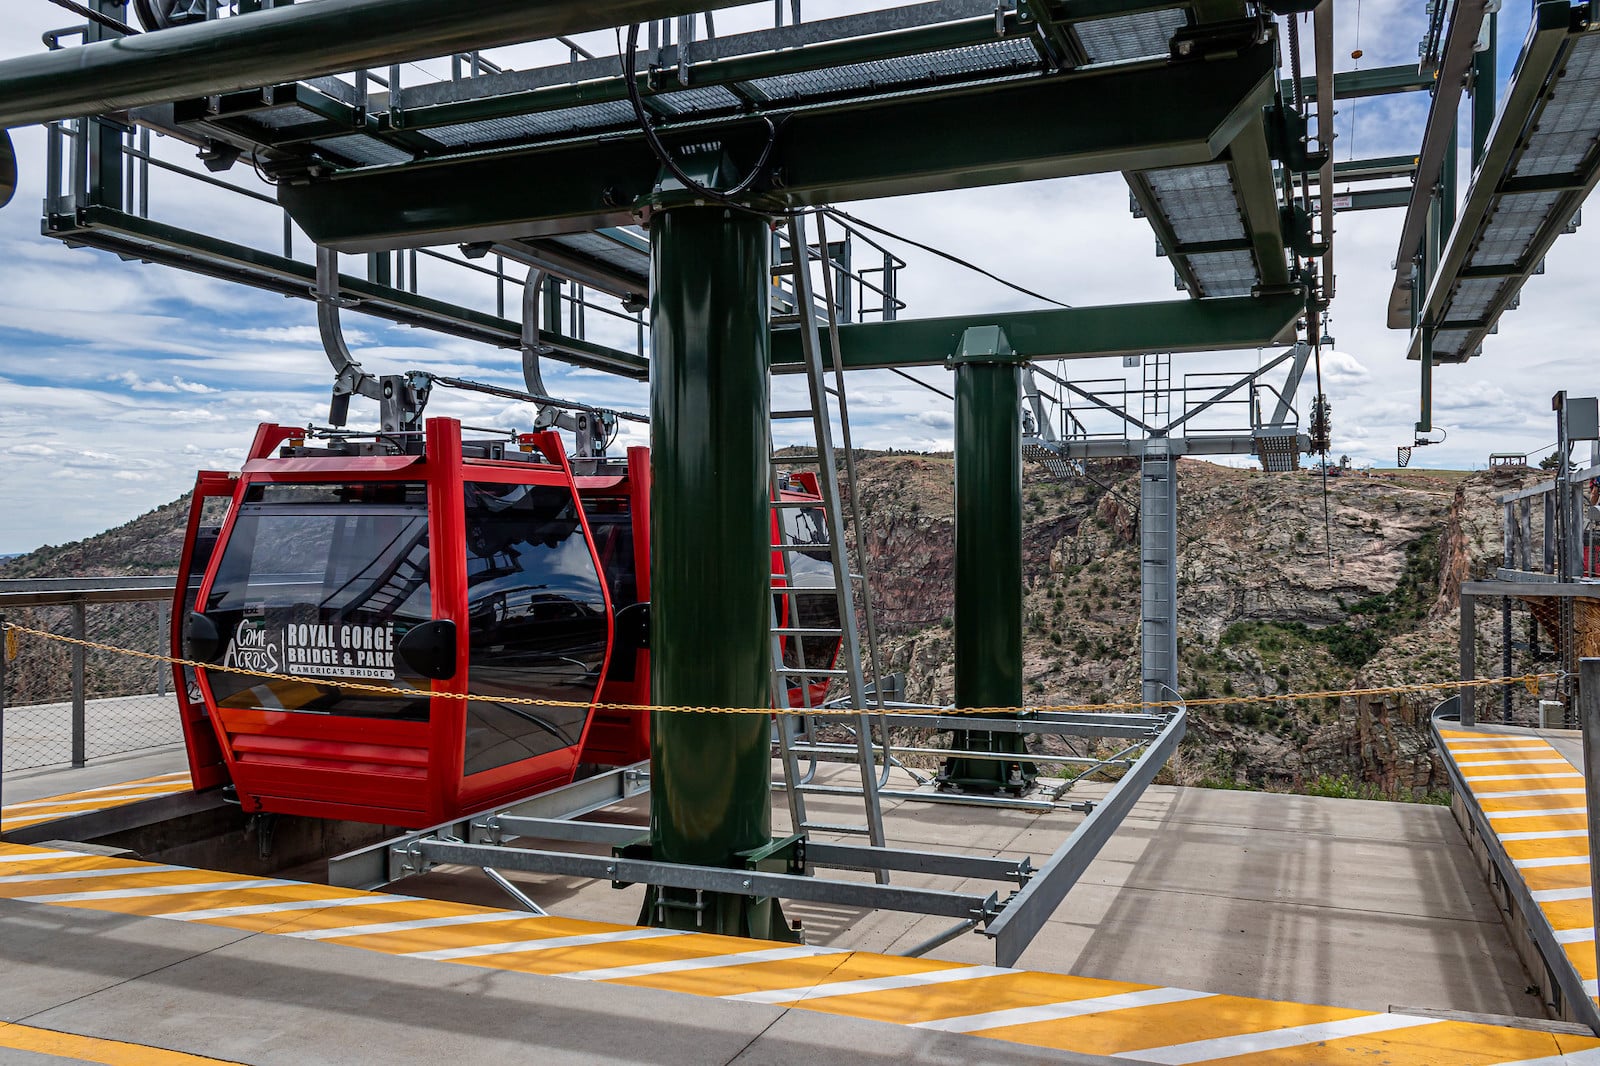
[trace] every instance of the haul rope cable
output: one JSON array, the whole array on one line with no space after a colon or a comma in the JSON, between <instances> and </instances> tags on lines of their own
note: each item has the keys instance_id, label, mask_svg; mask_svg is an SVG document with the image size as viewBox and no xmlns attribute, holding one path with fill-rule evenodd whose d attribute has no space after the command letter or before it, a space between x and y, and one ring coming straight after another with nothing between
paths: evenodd
<instances>
[{"instance_id":1,"label":"haul rope cable","mask_svg":"<svg viewBox=\"0 0 1600 1066\"><path fill-rule=\"evenodd\" d=\"M482 695L339 681L219 665L77 638L6 622L0 624L7 635L6 648L14 635L21 634L81 647L209 671L327 686L344 690L421 698L427 697L517 705L640 712L645 711L730 714L857 715L864 713L919 715L927 713L977 715L1077 712L1103 712L1185 708L1242 703L1281 703L1352 696L1407 694L1521 683L1536 694L1539 681L1561 679L1562 673L1552 672L1479 679L1250 696L1211 697L1188 700L1110 702L1094 704L1041 704L1007 707L940 708L794 708L657 705Z\"/></svg>"}]
</instances>

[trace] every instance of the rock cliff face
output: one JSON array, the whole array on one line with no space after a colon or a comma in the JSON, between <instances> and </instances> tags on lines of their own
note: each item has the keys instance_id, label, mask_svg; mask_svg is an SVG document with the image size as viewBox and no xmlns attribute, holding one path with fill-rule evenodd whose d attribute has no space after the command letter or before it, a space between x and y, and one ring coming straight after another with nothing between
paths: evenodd
<instances>
[{"instance_id":1,"label":"rock cliff face","mask_svg":"<svg viewBox=\"0 0 1600 1066\"><path fill-rule=\"evenodd\" d=\"M1170 771L1178 781L1295 789L1348 781L1391 796L1424 795L1443 787L1442 769L1428 751L1427 716L1444 692L1267 703L1253 696L1447 680L1456 676L1458 592L1462 580L1492 572L1500 553L1497 496L1532 479L1451 472L1389 471L1330 478L1325 501L1320 476L1251 471L1186 460L1180 463L1180 682L1186 698L1223 701L1191 708L1191 733ZM1103 485L1030 480L1024 489L1025 699L1032 704L1078 704L1138 698L1137 472L1095 471ZM881 455L860 464L863 523L890 668L906 670L911 697L937 703L951 699L952 464L947 458ZM1499 620L1480 610L1480 663L1499 665Z\"/></svg>"},{"instance_id":2,"label":"rock cliff face","mask_svg":"<svg viewBox=\"0 0 1600 1066\"><path fill-rule=\"evenodd\" d=\"M1180 462L1180 686L1186 698L1222 701L1192 707L1189 737L1170 768L1173 781L1296 789L1347 779L1390 796L1427 795L1443 786L1442 770L1429 751L1425 723L1444 691L1267 703L1262 695L1432 682L1455 678L1460 583L1492 573L1501 555L1498 495L1535 481L1534 475L1385 470L1330 479L1325 504L1320 476L1242 470L1189 460ZM1031 466L1024 486L1025 698L1030 704L1083 704L1138 698L1137 470L1103 464L1092 469L1093 480L1053 481ZM912 699L937 703L952 699L953 462L947 455L866 455L859 464L862 526L888 669L905 670ZM0 578L170 573L176 566L187 504L182 499L97 537L0 562ZM1499 673L1502 652L1499 612L1481 604L1477 638L1481 673ZM1513 702L1526 711L1537 697L1518 687ZM1522 651L1512 665L1520 673L1527 665Z\"/></svg>"}]
</instances>

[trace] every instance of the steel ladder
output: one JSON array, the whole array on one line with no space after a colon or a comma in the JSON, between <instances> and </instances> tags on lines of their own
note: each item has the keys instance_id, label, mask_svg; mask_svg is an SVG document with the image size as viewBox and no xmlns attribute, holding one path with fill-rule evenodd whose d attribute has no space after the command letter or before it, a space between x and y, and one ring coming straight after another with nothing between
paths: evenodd
<instances>
[{"instance_id":1,"label":"steel ladder","mask_svg":"<svg viewBox=\"0 0 1600 1066\"><path fill-rule=\"evenodd\" d=\"M823 299L818 301L811 273L813 254L803 213L788 222L790 262L774 265L774 273L792 277L793 315L774 316L774 325L795 324L799 329L809 407L771 411L772 421L807 421L812 425L813 450L771 454L772 497L777 535L771 548L779 562L774 571L771 637L774 705L787 711L791 686L799 691L803 710L821 707L812 697L812 685L824 681L858 713L827 718L853 731L861 787L816 784L817 755L839 751L819 741L817 714L778 714L775 729L792 823L796 830L865 835L874 847L885 846L879 793L889 772L888 734L876 681L881 676L875 620L866 586L866 555L860 539L858 498L842 366L839 358L836 302L825 225L818 215ZM800 513L816 511L815 502L782 500L779 489L788 468L807 467L816 471L824 528L822 538L796 536ZM806 811L806 794L858 794L864 799L864 823L842 824L811 820ZM804 597L833 596L836 622L831 625L806 625L797 608ZM798 556L814 559L821 554L827 558L831 585L796 585ZM806 637L830 638L839 641L836 661L819 666L805 662L804 648ZM837 416L844 452L845 493L839 489L840 466L834 444L832 420ZM833 385L829 384L818 317L825 318L832 355ZM857 530L856 571L851 570L846 537L847 520ZM883 745L881 770L873 738L875 720ZM864 647L857 617L858 604L868 632ZM870 701L876 701L880 714L866 713ZM887 882L887 871L877 870L878 881ZM809 764L802 773L801 755Z\"/></svg>"}]
</instances>

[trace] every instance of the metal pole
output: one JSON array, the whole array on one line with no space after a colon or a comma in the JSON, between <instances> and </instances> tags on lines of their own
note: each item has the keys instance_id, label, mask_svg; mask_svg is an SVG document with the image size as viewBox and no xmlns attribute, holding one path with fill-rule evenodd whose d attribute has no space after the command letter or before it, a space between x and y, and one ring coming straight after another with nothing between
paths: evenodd
<instances>
[{"instance_id":1,"label":"metal pole","mask_svg":"<svg viewBox=\"0 0 1600 1066\"><path fill-rule=\"evenodd\" d=\"M1459 653L1460 677L1462 681L1475 680L1475 653L1476 649L1475 596L1463 593L1460 597L1460 620ZM1475 726L1475 688L1468 687L1461 690L1461 726L1469 728Z\"/></svg>"},{"instance_id":2,"label":"metal pole","mask_svg":"<svg viewBox=\"0 0 1600 1066\"><path fill-rule=\"evenodd\" d=\"M651 635L653 700L657 705L771 707L769 627L770 605L769 413L768 228L758 216L717 207L684 206L660 212L651 223L652 592ZM767 715L655 712L652 721L651 840L657 861L736 868L745 864L741 854L770 843L770 721ZM668 928L792 940L776 899L654 886L647 894L640 922Z\"/></svg>"},{"instance_id":3,"label":"metal pole","mask_svg":"<svg viewBox=\"0 0 1600 1066\"><path fill-rule=\"evenodd\" d=\"M84 767L86 760L85 725L85 683L86 649L83 645L73 645L71 655L71 765L75 768ZM71 633L73 637L82 640L86 639L86 606L81 599L71 605Z\"/></svg>"},{"instance_id":4,"label":"metal pole","mask_svg":"<svg viewBox=\"0 0 1600 1066\"><path fill-rule=\"evenodd\" d=\"M1512 629L1512 611L1511 598L1504 595L1501 599L1502 645L1502 677L1512 676L1513 666ZM1502 685L1502 697L1501 722L1508 724L1512 721L1512 689L1510 685Z\"/></svg>"},{"instance_id":5,"label":"metal pole","mask_svg":"<svg viewBox=\"0 0 1600 1066\"><path fill-rule=\"evenodd\" d=\"M1600 659L1586 657L1580 660L1578 702L1580 709L1584 760L1583 769L1586 796L1587 824L1591 827L1600 826ZM1588 836L1591 885L1600 885L1600 835L1591 830ZM1600 928L1600 893L1590 892L1596 928ZM1594 949L1600 954L1600 940Z\"/></svg>"},{"instance_id":6,"label":"metal pole","mask_svg":"<svg viewBox=\"0 0 1600 1066\"><path fill-rule=\"evenodd\" d=\"M955 418L954 692L956 707L1020 707L1023 694L1022 661L1023 608L1020 424L1021 368L1013 362L972 360L956 363ZM940 776L942 786L988 791L1025 786L1031 763L955 758L948 760ZM957 730L951 746L979 751L1025 754L1022 735Z\"/></svg>"},{"instance_id":7,"label":"metal pole","mask_svg":"<svg viewBox=\"0 0 1600 1066\"><path fill-rule=\"evenodd\" d=\"M10 633L4 627L7 618L0 613L0 810L4 805L4 785L5 739L4 721L6 712L7 680L7 670L10 648Z\"/></svg>"}]
</instances>

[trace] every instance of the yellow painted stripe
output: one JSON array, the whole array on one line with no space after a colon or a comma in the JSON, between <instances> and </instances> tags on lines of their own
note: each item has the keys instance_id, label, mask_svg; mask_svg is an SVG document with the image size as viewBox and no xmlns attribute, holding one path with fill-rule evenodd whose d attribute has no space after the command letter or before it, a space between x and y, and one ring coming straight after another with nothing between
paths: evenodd
<instances>
[{"instance_id":1,"label":"yellow painted stripe","mask_svg":"<svg viewBox=\"0 0 1600 1066\"><path fill-rule=\"evenodd\" d=\"M1197 1000L1133 1008L1089 1016L982 1030L980 1034L1025 1044L1100 1055L1131 1053L1143 1049L1356 1017L1371 1012L1219 995Z\"/></svg>"},{"instance_id":2,"label":"yellow painted stripe","mask_svg":"<svg viewBox=\"0 0 1600 1066\"><path fill-rule=\"evenodd\" d=\"M1590 883L1588 867L1586 863L1551 867L1538 867L1519 870L1524 881L1531 891L1544 891L1588 887Z\"/></svg>"},{"instance_id":3,"label":"yellow painted stripe","mask_svg":"<svg viewBox=\"0 0 1600 1066\"><path fill-rule=\"evenodd\" d=\"M462 926L447 926L380 934L330 938L324 941L392 954L407 954L451 948L460 948L630 929L636 927L555 917L535 917L530 915L511 921ZM404 921L414 916L372 918L373 922ZM366 924L352 920L323 928ZM747 941L733 940L734 945L745 946ZM427 914L416 914L418 918L434 916Z\"/></svg>"},{"instance_id":4,"label":"yellow painted stripe","mask_svg":"<svg viewBox=\"0 0 1600 1066\"><path fill-rule=\"evenodd\" d=\"M211 1064L231 1065L232 1061L200 1056L138 1044L78 1035L13 1023L0 1023L0 1048L8 1048L43 1055L116 1066L207 1066Z\"/></svg>"},{"instance_id":5,"label":"yellow painted stripe","mask_svg":"<svg viewBox=\"0 0 1600 1066\"><path fill-rule=\"evenodd\" d=\"M1478 796L1479 804L1487 814L1563 809L1570 807L1582 807L1585 801L1583 794L1560 796L1515 796L1508 798L1500 798L1491 793L1486 793ZM1522 822L1524 818L1513 821Z\"/></svg>"}]
</instances>

